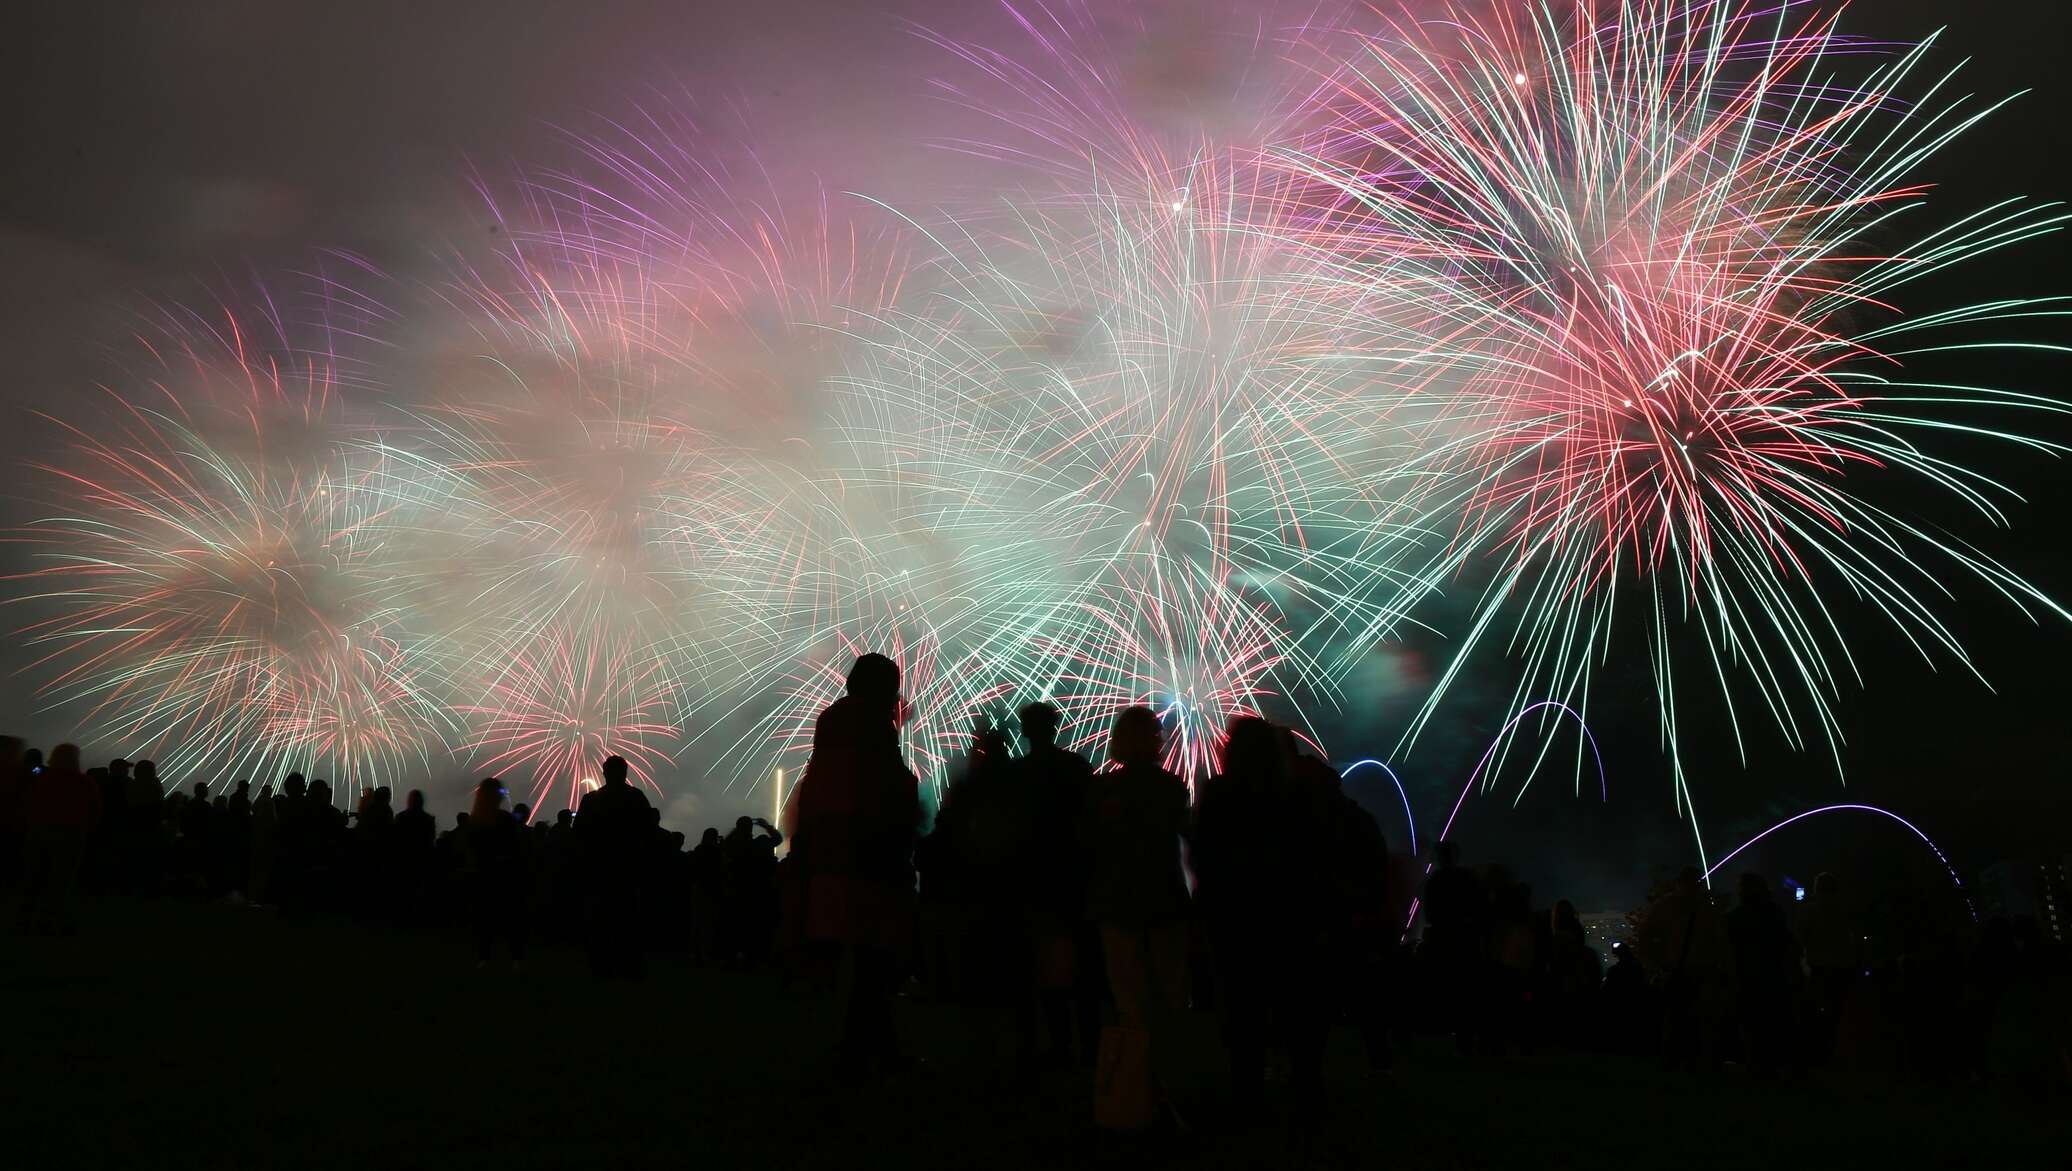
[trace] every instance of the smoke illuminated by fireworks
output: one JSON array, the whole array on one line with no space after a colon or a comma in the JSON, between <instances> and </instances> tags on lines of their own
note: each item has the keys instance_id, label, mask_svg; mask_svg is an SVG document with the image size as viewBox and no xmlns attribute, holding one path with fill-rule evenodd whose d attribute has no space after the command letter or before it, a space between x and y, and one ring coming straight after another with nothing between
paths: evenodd
<instances>
[{"instance_id":1,"label":"smoke illuminated by fireworks","mask_svg":"<svg viewBox=\"0 0 2072 1171\"><path fill-rule=\"evenodd\" d=\"M565 131L561 160L475 181L491 240L444 248L436 274L367 299L327 276L318 339L275 307L179 317L142 340L149 361L70 427L24 586L49 692L108 738L192 772L297 759L367 784L458 754L573 801L610 752L658 788L679 760L744 789L802 765L814 719L859 651L892 653L907 669L906 751L930 781L949 774L976 726L1039 698L1064 709L1067 740L1094 750L1118 709L1148 703L1167 721L1170 766L1193 782L1213 770L1228 719L1259 712L1313 736L1361 665L1413 623L1452 639L1452 656L1394 762L1469 669L1503 673L1512 711L1586 715L1617 631L1643 631L1666 750L1680 762L1678 715L1699 675L1742 733L1750 699L1793 746L1841 749L1835 702L1851 673L1845 596L1878 612L1928 656L1967 661L1936 607L1952 565L2028 612L2064 612L1971 543L1894 508L1887 482L1922 481L1999 524L2008 490L1939 442L1981 436L2052 451L2004 420L2062 412L2061 403L1940 375L1935 346L1989 347L2060 307L1995 299L1916 306L1970 260L2058 227L2058 211L2013 201L1931 225L1924 163L1993 108L1946 101L1923 46L1862 45L1840 34L1834 7L1675 0L1508 1L1453 10L1325 7L1280 20L1226 3L1167 34L1135 4L1012 5L1020 38L980 45L922 32L943 66L927 87L960 121L930 141L970 160L972 180L930 203L844 190L738 128L717 132L686 95L646 93L618 117ZM1449 589L1475 600L1460 623L1434 616Z\"/></svg>"}]
</instances>

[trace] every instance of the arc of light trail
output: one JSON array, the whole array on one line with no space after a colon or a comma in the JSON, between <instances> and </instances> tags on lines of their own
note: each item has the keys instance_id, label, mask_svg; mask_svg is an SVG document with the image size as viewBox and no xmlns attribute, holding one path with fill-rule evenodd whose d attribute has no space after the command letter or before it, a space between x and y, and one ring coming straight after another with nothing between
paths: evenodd
<instances>
[{"instance_id":1,"label":"arc of light trail","mask_svg":"<svg viewBox=\"0 0 2072 1171\"><path fill-rule=\"evenodd\" d=\"M1601 756L1592 733L1578 712L1560 701L1542 700L1524 708L1504 724L1480 758L1442 828L1438 841L1445 841L1469 793L1474 790L1480 777L1495 753L1519 722L1534 711L1551 707L1566 713L1576 720L1590 748L1600 779L1601 800L1608 800L1608 784ZM1421 906L1421 899L1413 898L1404 929L1406 935L1415 922ZM1429 876L1434 866L1429 861L1425 873Z\"/></svg>"},{"instance_id":2,"label":"arc of light trail","mask_svg":"<svg viewBox=\"0 0 2072 1171\"><path fill-rule=\"evenodd\" d=\"M1468 795L1474 790L1483 772L1517 724L1534 711L1551 707L1567 714L1576 720L1589 746L1599 775L1601 800L1608 800L1608 785L1601 755L1592 733L1578 712L1560 701L1541 700L1523 709L1506 722L1480 758L1443 826L1438 840L1445 841Z\"/></svg>"},{"instance_id":3,"label":"arc of light trail","mask_svg":"<svg viewBox=\"0 0 2072 1171\"><path fill-rule=\"evenodd\" d=\"M1844 803L1820 807L1802 812L1770 826L1719 859L1703 874L1708 884L1716 872L1737 856L1779 830L1805 819L1821 814L1852 810L1874 813L1899 823L1921 840L1935 855L1949 873L1953 882L1965 899L1974 921L1978 919L1977 909L1960 876L1941 849L1918 827L1903 817L1887 809L1863 804Z\"/></svg>"},{"instance_id":4,"label":"arc of light trail","mask_svg":"<svg viewBox=\"0 0 2072 1171\"><path fill-rule=\"evenodd\" d=\"M1373 758L1366 758L1354 762L1343 770L1340 775L1342 781L1363 766L1373 766L1379 768L1391 781L1397 790L1403 806L1411 853L1414 858L1418 851L1414 816L1403 784L1387 763Z\"/></svg>"}]
</instances>

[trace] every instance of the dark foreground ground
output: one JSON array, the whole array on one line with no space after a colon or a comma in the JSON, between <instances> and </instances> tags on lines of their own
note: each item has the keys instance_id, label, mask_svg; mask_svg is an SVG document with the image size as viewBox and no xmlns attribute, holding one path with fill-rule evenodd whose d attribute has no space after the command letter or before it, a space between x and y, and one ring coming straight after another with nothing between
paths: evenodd
<instances>
[{"instance_id":1,"label":"dark foreground ground","mask_svg":"<svg viewBox=\"0 0 2072 1171\"><path fill-rule=\"evenodd\" d=\"M1112 1140L1091 1130L1088 1079L1068 1071L1018 1081L974 1049L967 1020L948 1007L902 1004L902 1025L920 1066L854 1091L837 1090L821 1072L828 1010L811 990L663 961L644 985L598 987L574 953L543 951L520 973L478 971L457 939L328 921L282 922L270 911L170 903L89 905L82 936L55 941L0 935L5 1071L0 1088L0 1167L408 1167L656 1166L917 1168L1050 1166L1777 1167L2072 1166L2064 1103L2011 1102L1987 1087L1854 1083L1826 1077L1760 1085L1732 1070L1704 1082L1624 1059L1565 1056L1466 1061L1438 1044L1413 1046L1391 1079L1368 1078L1348 1034L1335 1037L1329 1109L1320 1122L1236 1117L1222 1103L1212 1021L1196 1020L1187 1044L1197 1076L1180 1088L1195 1130L1182 1138Z\"/></svg>"}]
</instances>

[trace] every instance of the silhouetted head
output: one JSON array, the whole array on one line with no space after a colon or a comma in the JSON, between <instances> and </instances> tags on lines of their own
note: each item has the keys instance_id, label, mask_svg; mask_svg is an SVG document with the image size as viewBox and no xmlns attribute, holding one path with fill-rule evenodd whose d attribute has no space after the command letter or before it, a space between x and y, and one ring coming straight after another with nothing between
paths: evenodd
<instances>
[{"instance_id":1,"label":"silhouetted head","mask_svg":"<svg viewBox=\"0 0 2072 1171\"><path fill-rule=\"evenodd\" d=\"M1162 746L1162 729L1156 712L1146 706L1138 705L1125 708L1117 713L1111 726L1107 751L1110 759L1127 767L1158 763Z\"/></svg>"},{"instance_id":2,"label":"silhouetted head","mask_svg":"<svg viewBox=\"0 0 2072 1171\"><path fill-rule=\"evenodd\" d=\"M737 817L733 829L733 833L745 836L751 834L753 827L753 820L750 816L745 815Z\"/></svg>"},{"instance_id":3,"label":"silhouetted head","mask_svg":"<svg viewBox=\"0 0 2072 1171\"><path fill-rule=\"evenodd\" d=\"M108 762L107 771L111 778L120 779L126 779L130 773L131 765L126 758L116 757Z\"/></svg>"},{"instance_id":4,"label":"silhouetted head","mask_svg":"<svg viewBox=\"0 0 2072 1171\"><path fill-rule=\"evenodd\" d=\"M307 792L309 799L319 804L330 806L332 798L332 790L327 780L319 778L310 782Z\"/></svg>"},{"instance_id":5,"label":"silhouetted head","mask_svg":"<svg viewBox=\"0 0 2072 1171\"><path fill-rule=\"evenodd\" d=\"M135 763L133 776L136 781L148 784L155 788L159 786L159 782L155 762L146 758Z\"/></svg>"},{"instance_id":6,"label":"silhouetted head","mask_svg":"<svg viewBox=\"0 0 2072 1171\"><path fill-rule=\"evenodd\" d=\"M1686 866L1679 873L1675 882L1675 888L1680 894L1697 894L1703 890L1704 882L1704 873L1694 866Z\"/></svg>"},{"instance_id":7,"label":"silhouetted head","mask_svg":"<svg viewBox=\"0 0 2072 1171\"><path fill-rule=\"evenodd\" d=\"M1742 905L1766 905L1772 902L1771 893L1767 881L1760 875L1754 872L1745 872L1740 876L1737 886L1738 896Z\"/></svg>"},{"instance_id":8,"label":"silhouetted head","mask_svg":"<svg viewBox=\"0 0 2072 1171\"><path fill-rule=\"evenodd\" d=\"M384 785L375 787L374 794L376 801L380 806L387 807L392 805L392 790L389 786ZM239 787L243 788L249 782L241 782Z\"/></svg>"},{"instance_id":9,"label":"silhouetted head","mask_svg":"<svg viewBox=\"0 0 2072 1171\"><path fill-rule=\"evenodd\" d=\"M298 772L291 772L283 781L283 792L285 796L295 799L299 799L305 796L307 789L305 778Z\"/></svg>"},{"instance_id":10,"label":"silhouetted head","mask_svg":"<svg viewBox=\"0 0 2072 1171\"><path fill-rule=\"evenodd\" d=\"M49 771L56 774L65 775L79 773L81 769L81 752L77 745L69 743L61 743L52 750L49 761Z\"/></svg>"},{"instance_id":11,"label":"silhouetted head","mask_svg":"<svg viewBox=\"0 0 2072 1171\"><path fill-rule=\"evenodd\" d=\"M490 821L501 811L506 792L505 785L494 776L482 779L475 788L468 818L472 820Z\"/></svg>"},{"instance_id":12,"label":"silhouetted head","mask_svg":"<svg viewBox=\"0 0 2072 1171\"><path fill-rule=\"evenodd\" d=\"M406 792L406 810L416 812L422 812L425 804L425 798L422 791L414 789Z\"/></svg>"},{"instance_id":13,"label":"silhouetted head","mask_svg":"<svg viewBox=\"0 0 2072 1171\"><path fill-rule=\"evenodd\" d=\"M1060 710L1050 702L1038 701L1023 705L1016 714L1023 737L1034 747L1048 747L1055 743L1062 720Z\"/></svg>"},{"instance_id":14,"label":"silhouetted head","mask_svg":"<svg viewBox=\"0 0 2072 1171\"><path fill-rule=\"evenodd\" d=\"M601 774L605 785L622 785L626 783L628 772L627 762L620 756L614 755L606 758L601 765Z\"/></svg>"},{"instance_id":15,"label":"silhouetted head","mask_svg":"<svg viewBox=\"0 0 2072 1171\"><path fill-rule=\"evenodd\" d=\"M867 703L890 706L896 704L901 686L901 674L899 666L891 659L878 653L867 653L857 658L847 674L845 691L848 696Z\"/></svg>"},{"instance_id":16,"label":"silhouetted head","mask_svg":"<svg viewBox=\"0 0 2072 1171\"><path fill-rule=\"evenodd\" d=\"M464 811L455 814L455 828L464 827L468 820L468 813Z\"/></svg>"},{"instance_id":17,"label":"silhouetted head","mask_svg":"<svg viewBox=\"0 0 2072 1171\"><path fill-rule=\"evenodd\" d=\"M1241 716L1230 720L1222 756L1222 770L1227 775L1265 781L1278 780L1285 776L1282 744L1273 726L1263 719L1255 716Z\"/></svg>"},{"instance_id":18,"label":"silhouetted head","mask_svg":"<svg viewBox=\"0 0 2072 1171\"><path fill-rule=\"evenodd\" d=\"M195 799L207 802L209 795L209 787L207 781L197 781L193 786L193 795Z\"/></svg>"},{"instance_id":19,"label":"silhouetted head","mask_svg":"<svg viewBox=\"0 0 2072 1171\"><path fill-rule=\"evenodd\" d=\"M527 803L516 803L512 809L512 817L521 825L530 823L532 810Z\"/></svg>"},{"instance_id":20,"label":"silhouetted head","mask_svg":"<svg viewBox=\"0 0 2072 1171\"><path fill-rule=\"evenodd\" d=\"M1008 761L1010 753L1008 741L1004 732L988 726L975 732L973 744L973 753L978 762L989 765L1001 765Z\"/></svg>"},{"instance_id":21,"label":"silhouetted head","mask_svg":"<svg viewBox=\"0 0 2072 1171\"><path fill-rule=\"evenodd\" d=\"M1436 864L1441 867L1451 867L1458 864L1459 856L1459 850L1456 843L1449 840L1440 840L1434 848L1434 856Z\"/></svg>"},{"instance_id":22,"label":"silhouetted head","mask_svg":"<svg viewBox=\"0 0 2072 1171\"><path fill-rule=\"evenodd\" d=\"M975 718L972 722L968 752L974 759L983 757L993 750L996 742L1004 743L1004 738L999 736L988 717L982 714Z\"/></svg>"},{"instance_id":23,"label":"silhouetted head","mask_svg":"<svg viewBox=\"0 0 2072 1171\"><path fill-rule=\"evenodd\" d=\"M42 750L35 748L25 748L21 755L22 766L25 771L35 771L43 768L45 764L45 755Z\"/></svg>"},{"instance_id":24,"label":"silhouetted head","mask_svg":"<svg viewBox=\"0 0 2072 1171\"><path fill-rule=\"evenodd\" d=\"M235 793L240 796L247 796L251 788L251 781L247 779L239 779L235 786ZM387 789L378 790L382 795L385 804Z\"/></svg>"},{"instance_id":25,"label":"silhouetted head","mask_svg":"<svg viewBox=\"0 0 2072 1171\"><path fill-rule=\"evenodd\" d=\"M570 809L565 808L556 814L555 823L559 826L566 826L572 823L574 811Z\"/></svg>"},{"instance_id":26,"label":"silhouetted head","mask_svg":"<svg viewBox=\"0 0 2072 1171\"><path fill-rule=\"evenodd\" d=\"M714 844L720 841L720 831L715 827L707 827L701 836L701 844L707 845Z\"/></svg>"}]
</instances>

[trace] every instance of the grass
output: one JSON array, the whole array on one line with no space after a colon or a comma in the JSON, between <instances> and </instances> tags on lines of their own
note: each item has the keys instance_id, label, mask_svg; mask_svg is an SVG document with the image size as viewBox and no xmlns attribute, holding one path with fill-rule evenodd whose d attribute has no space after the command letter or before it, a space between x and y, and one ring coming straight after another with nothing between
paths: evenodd
<instances>
[{"instance_id":1,"label":"grass","mask_svg":"<svg viewBox=\"0 0 2072 1171\"><path fill-rule=\"evenodd\" d=\"M1391 1078L1369 1077L1347 1031L1334 1036L1328 1111L1319 1121L1236 1116L1223 1100L1213 1021L1197 1017L1181 1040L1188 1078L1176 1088L1194 1127L1190 1135L1121 1140L1092 1130L1089 1080L1074 1070L1019 1077L990 1054L987 1029L957 1007L902 1003L902 1033L919 1062L910 1072L845 1091L824 1075L832 1010L815 991L754 974L702 971L665 958L642 985L597 985L572 950L543 949L519 972L476 970L466 942L453 935L323 921L291 922L257 909L113 900L87 905L83 933L60 941L4 936L0 989L10 1007L0 1128L9 1167L520 1167L553 1166L928 1167L1118 1166L1667 1167L2064 1166L2072 1153L2062 1103L2012 1103L1985 1087L1843 1082L1829 1077L1763 1084L1730 1071L1706 1080L1666 1074L1650 1063L1588 1055L1467 1061L1440 1044L1413 1045Z\"/></svg>"}]
</instances>

